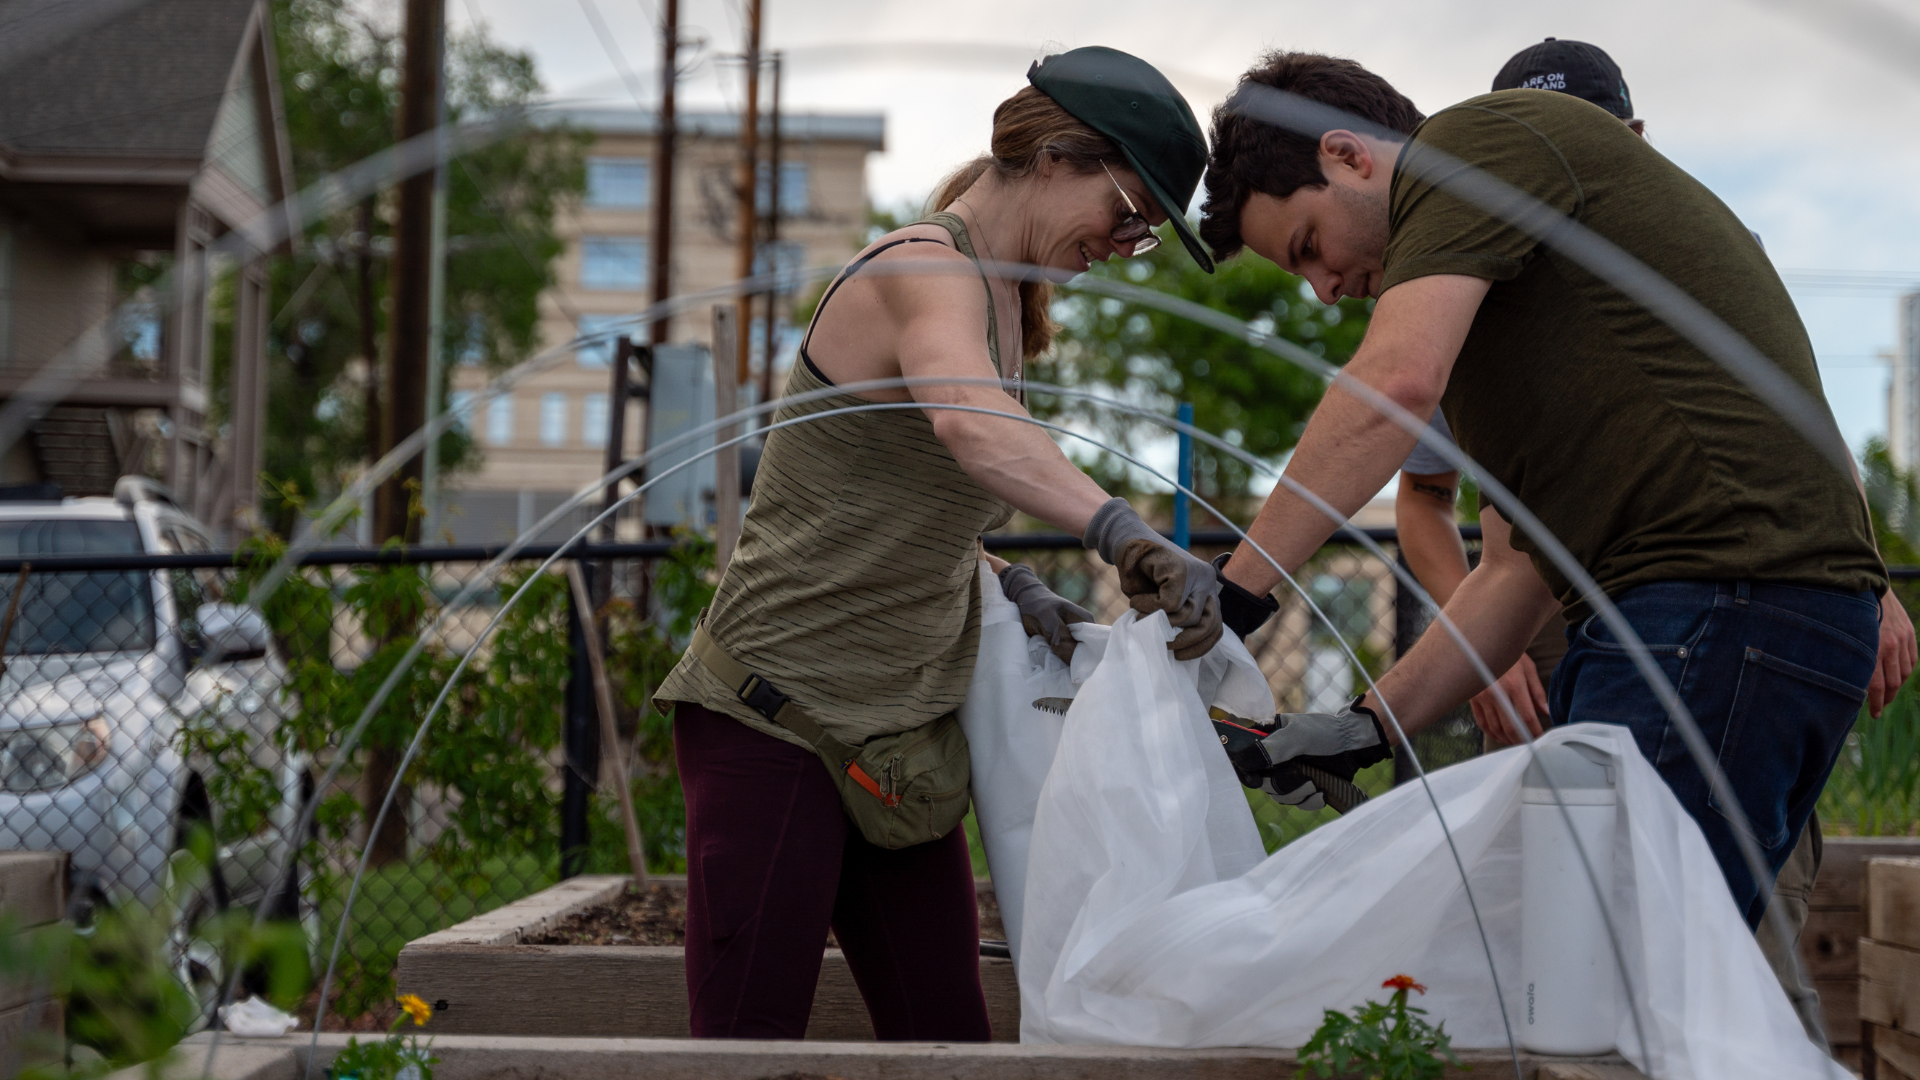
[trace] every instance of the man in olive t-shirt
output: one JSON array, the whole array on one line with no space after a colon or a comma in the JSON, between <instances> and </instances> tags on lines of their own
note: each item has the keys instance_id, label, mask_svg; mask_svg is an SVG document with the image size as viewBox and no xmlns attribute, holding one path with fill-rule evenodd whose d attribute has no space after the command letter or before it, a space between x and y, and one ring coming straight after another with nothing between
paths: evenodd
<instances>
[{"instance_id":1,"label":"man in olive t-shirt","mask_svg":"<svg viewBox=\"0 0 1920 1080\"><path fill-rule=\"evenodd\" d=\"M1202 234L1221 257L1246 246L1307 278L1322 298L1378 296L1366 340L1345 371L1420 419L1440 406L1461 448L1514 493L1627 617L1718 754L1772 873L1781 865L1820 792L1876 668L1883 573L1858 488L1738 380L1661 319L1554 247L1450 192L1443 181L1470 168L1489 174L1610 241L1682 288L1822 402L1810 344L1783 285L1750 233L1718 199L1603 109L1564 94L1522 88L1479 96L1427 119L1386 83L1352 62L1277 52L1250 73L1215 117ZM1730 823L1654 693L1567 575L1524 532L1488 524L1486 555L1446 608L1491 670L1501 673L1560 604L1573 624L1550 704L1558 719L1622 723L1703 830L1743 914L1757 922L1766 897L1741 858ZM1342 513L1351 514L1390 478L1415 439L1351 390L1333 387L1306 429L1286 473ZM1259 748L1271 767L1306 761L1346 775L1391 753L1371 694L1339 713L1286 716ZM1482 688L1473 666L1446 636L1428 635L1378 683L1403 727L1415 731ZM1305 562L1337 525L1297 496L1277 488L1249 534L1290 572ZM1308 138L1256 121L1244 111L1267 88L1309 97L1372 122ZM1227 614L1278 584L1274 570L1245 544L1225 566Z\"/></svg>"}]
</instances>

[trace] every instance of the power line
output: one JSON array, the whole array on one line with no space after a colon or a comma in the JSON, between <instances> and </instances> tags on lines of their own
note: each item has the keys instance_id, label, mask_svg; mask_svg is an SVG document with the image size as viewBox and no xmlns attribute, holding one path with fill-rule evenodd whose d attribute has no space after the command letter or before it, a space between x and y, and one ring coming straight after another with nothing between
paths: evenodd
<instances>
[{"instance_id":1,"label":"power line","mask_svg":"<svg viewBox=\"0 0 1920 1080\"><path fill-rule=\"evenodd\" d=\"M1779 272L1783 282L1789 289L1803 291L1868 294L1902 293L1920 290L1920 271L1857 271L1814 269L1782 268Z\"/></svg>"}]
</instances>

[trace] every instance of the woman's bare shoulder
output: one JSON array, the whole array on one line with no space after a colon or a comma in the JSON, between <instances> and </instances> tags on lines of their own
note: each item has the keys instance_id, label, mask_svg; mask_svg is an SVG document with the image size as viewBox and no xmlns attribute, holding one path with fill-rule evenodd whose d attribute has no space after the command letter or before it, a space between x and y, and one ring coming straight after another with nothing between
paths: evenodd
<instances>
[{"instance_id":1,"label":"woman's bare shoulder","mask_svg":"<svg viewBox=\"0 0 1920 1080\"><path fill-rule=\"evenodd\" d=\"M946 284L978 276L971 260L953 246L952 236L944 227L929 223L917 223L893 231L878 239L863 252L861 257L871 256L866 268L854 279L867 278L869 285L892 306L904 303L910 306L930 300L946 299L953 290ZM874 273L874 267L886 267Z\"/></svg>"},{"instance_id":2,"label":"woman's bare shoulder","mask_svg":"<svg viewBox=\"0 0 1920 1080\"><path fill-rule=\"evenodd\" d=\"M857 254L853 262L867 257L879 262L899 259L964 257L953 245L952 235L942 226L928 222L919 222L904 226L882 235Z\"/></svg>"}]
</instances>

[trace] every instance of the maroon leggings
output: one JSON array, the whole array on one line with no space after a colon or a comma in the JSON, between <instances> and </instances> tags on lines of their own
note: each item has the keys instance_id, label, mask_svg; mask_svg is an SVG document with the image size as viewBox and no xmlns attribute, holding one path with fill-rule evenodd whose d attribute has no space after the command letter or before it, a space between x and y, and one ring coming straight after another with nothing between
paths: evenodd
<instances>
[{"instance_id":1,"label":"maroon leggings","mask_svg":"<svg viewBox=\"0 0 1920 1080\"><path fill-rule=\"evenodd\" d=\"M829 925L837 937L881 1041L987 1041L991 1036L979 975L977 905L964 830L956 829L940 840L892 851L868 843L845 815L839 794L818 756L693 703L679 703L674 720L676 755L687 806L688 908L685 958L694 1037L800 1039L807 1029Z\"/></svg>"}]
</instances>

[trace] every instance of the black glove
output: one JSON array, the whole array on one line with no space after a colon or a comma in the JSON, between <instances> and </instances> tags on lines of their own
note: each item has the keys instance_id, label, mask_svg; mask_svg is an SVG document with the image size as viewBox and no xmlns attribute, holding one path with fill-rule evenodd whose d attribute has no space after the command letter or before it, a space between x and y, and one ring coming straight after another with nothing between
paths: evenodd
<instances>
[{"instance_id":1,"label":"black glove","mask_svg":"<svg viewBox=\"0 0 1920 1080\"><path fill-rule=\"evenodd\" d=\"M1232 556L1230 551L1217 557L1212 562L1221 587L1220 601L1223 623L1244 641L1270 619L1279 609L1279 601L1271 595L1258 596L1227 579L1226 568Z\"/></svg>"},{"instance_id":2,"label":"black glove","mask_svg":"<svg viewBox=\"0 0 1920 1080\"><path fill-rule=\"evenodd\" d=\"M1222 634L1218 579L1211 565L1175 545L1148 526L1123 498L1115 498L1102 506L1091 518L1082 543L1118 569L1121 586L1133 609L1143 615L1163 610L1178 633L1169 646L1177 660L1190 660L1206 654Z\"/></svg>"},{"instance_id":3,"label":"black glove","mask_svg":"<svg viewBox=\"0 0 1920 1080\"><path fill-rule=\"evenodd\" d=\"M1336 713L1279 714L1271 727L1260 725L1253 730L1263 733L1257 738L1225 740L1229 757L1243 785L1265 790L1279 802L1317 810L1323 795L1318 784L1300 770L1301 766L1311 767L1349 784L1360 769L1391 759L1392 751L1378 716L1360 703L1363 696Z\"/></svg>"},{"instance_id":4,"label":"black glove","mask_svg":"<svg viewBox=\"0 0 1920 1080\"><path fill-rule=\"evenodd\" d=\"M1073 623L1095 621L1091 613L1052 592L1031 568L1020 564L1011 564L998 574L1004 594L1020 608L1023 626L1029 635L1040 637L1062 661L1070 662L1077 642L1068 628Z\"/></svg>"}]
</instances>

